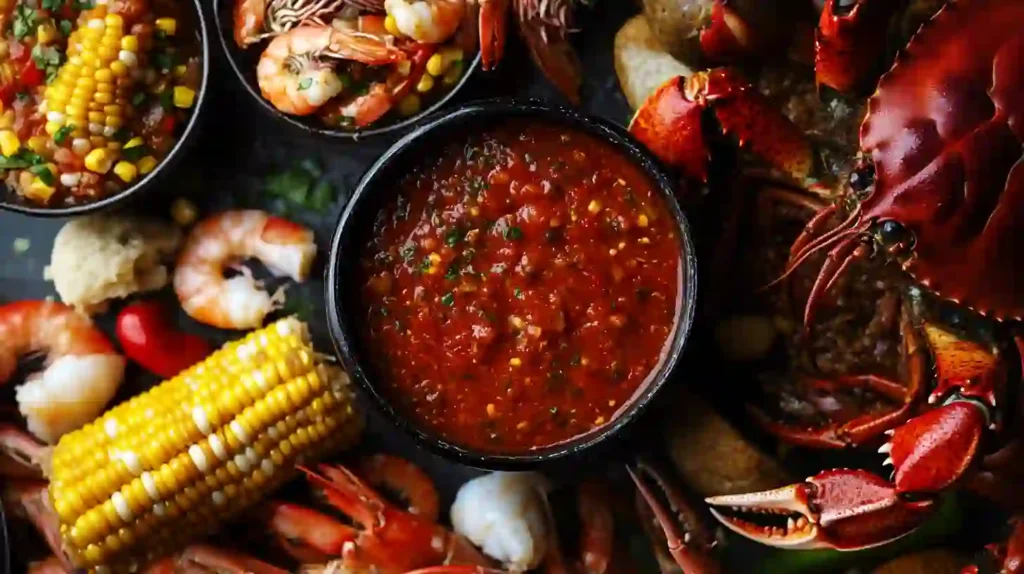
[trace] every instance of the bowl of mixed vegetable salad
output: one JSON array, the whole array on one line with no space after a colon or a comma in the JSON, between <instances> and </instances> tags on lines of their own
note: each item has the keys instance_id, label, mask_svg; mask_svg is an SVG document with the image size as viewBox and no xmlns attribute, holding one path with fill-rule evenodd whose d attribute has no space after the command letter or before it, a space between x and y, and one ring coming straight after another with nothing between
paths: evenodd
<instances>
[{"instance_id":1,"label":"bowl of mixed vegetable salad","mask_svg":"<svg viewBox=\"0 0 1024 574\"><path fill-rule=\"evenodd\" d=\"M466 83L480 63L475 12L467 11L460 20L448 23L450 30L432 42L418 42L401 31L395 17L384 10L385 0L213 0L217 34L230 65L246 91L265 112L310 135L354 140L403 131L444 106Z\"/></svg>"},{"instance_id":2,"label":"bowl of mixed vegetable salad","mask_svg":"<svg viewBox=\"0 0 1024 574\"><path fill-rule=\"evenodd\" d=\"M199 0L0 0L0 208L41 216L68 216L104 209L150 187L157 177L168 170L195 131L196 121L203 104L207 81L208 42Z\"/></svg>"}]
</instances>

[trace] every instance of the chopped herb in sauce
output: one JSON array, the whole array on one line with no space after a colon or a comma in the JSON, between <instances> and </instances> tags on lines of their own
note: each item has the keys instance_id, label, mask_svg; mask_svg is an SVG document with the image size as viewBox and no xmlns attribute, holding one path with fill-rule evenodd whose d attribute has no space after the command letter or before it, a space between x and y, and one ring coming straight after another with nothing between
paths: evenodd
<instances>
[{"instance_id":1,"label":"chopped herb in sauce","mask_svg":"<svg viewBox=\"0 0 1024 574\"><path fill-rule=\"evenodd\" d=\"M454 305L454 294L451 292L446 293L441 299L441 303L446 306L450 307Z\"/></svg>"},{"instance_id":2,"label":"chopped herb in sauce","mask_svg":"<svg viewBox=\"0 0 1024 574\"><path fill-rule=\"evenodd\" d=\"M465 232L458 227L454 227L445 234L445 244L451 247L456 246L465 236Z\"/></svg>"},{"instance_id":3,"label":"chopped herb in sauce","mask_svg":"<svg viewBox=\"0 0 1024 574\"><path fill-rule=\"evenodd\" d=\"M503 235L506 240L515 241L521 240L523 237L523 233L521 229L514 226L510 226L505 228Z\"/></svg>"}]
</instances>

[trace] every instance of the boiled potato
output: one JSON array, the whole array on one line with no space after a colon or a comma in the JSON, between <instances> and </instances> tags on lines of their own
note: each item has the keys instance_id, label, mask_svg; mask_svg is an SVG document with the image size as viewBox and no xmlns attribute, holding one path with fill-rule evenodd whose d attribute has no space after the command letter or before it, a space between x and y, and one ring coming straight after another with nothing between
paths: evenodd
<instances>
[{"instance_id":1,"label":"boiled potato","mask_svg":"<svg viewBox=\"0 0 1024 574\"><path fill-rule=\"evenodd\" d=\"M666 436L670 456L685 483L702 497L746 493L777 488L795 481L775 460L756 449L733 427L702 400L688 392L679 394L673 416L667 421Z\"/></svg>"},{"instance_id":2,"label":"boiled potato","mask_svg":"<svg viewBox=\"0 0 1024 574\"><path fill-rule=\"evenodd\" d=\"M684 62L696 66L701 60L699 32L710 23L712 9L715 0L643 0L643 13L647 21L653 38L664 47L668 53Z\"/></svg>"},{"instance_id":3,"label":"boiled potato","mask_svg":"<svg viewBox=\"0 0 1024 574\"><path fill-rule=\"evenodd\" d=\"M620 86L633 110L637 110L647 97L662 84L668 80L679 75L688 76L692 74L693 70L669 55L653 36L644 16L640 15L629 20L616 34L614 46L615 67Z\"/></svg>"}]
</instances>

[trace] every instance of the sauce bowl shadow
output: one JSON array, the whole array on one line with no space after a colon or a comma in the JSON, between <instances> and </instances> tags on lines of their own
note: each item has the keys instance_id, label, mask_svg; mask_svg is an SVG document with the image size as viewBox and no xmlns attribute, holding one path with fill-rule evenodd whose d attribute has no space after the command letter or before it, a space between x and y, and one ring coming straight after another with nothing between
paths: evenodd
<instances>
[{"instance_id":1,"label":"sauce bowl shadow","mask_svg":"<svg viewBox=\"0 0 1024 574\"><path fill-rule=\"evenodd\" d=\"M416 443L439 456L464 465L487 470L521 470L562 466L568 463L596 460L599 453L628 452L624 444L628 430L671 378L687 342L695 316L697 269L690 227L675 198L675 181L658 161L622 127L602 119L591 117L569 108L556 107L532 100L497 99L469 103L433 118L395 143L364 175L343 212L333 235L326 273L327 321L333 344L346 370L390 423L412 436ZM365 310L361 304L360 258L373 234L376 216L395 197L401 177L421 164L424 157L438 152L444 143L466 131L478 132L490 125L517 118L565 126L607 141L647 173L675 222L680 244L680 288L676 303L676 323L663 351L661 363L608 423L567 441L521 453L505 454L468 448L445 440L406 417L376 383L380 379L370 358L370 351L360 330L366 327Z\"/></svg>"}]
</instances>

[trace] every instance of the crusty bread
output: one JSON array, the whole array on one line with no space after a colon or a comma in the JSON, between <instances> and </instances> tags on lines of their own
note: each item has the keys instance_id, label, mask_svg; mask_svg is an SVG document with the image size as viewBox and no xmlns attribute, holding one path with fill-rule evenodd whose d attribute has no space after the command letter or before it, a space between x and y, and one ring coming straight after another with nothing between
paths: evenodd
<instances>
[{"instance_id":1,"label":"crusty bread","mask_svg":"<svg viewBox=\"0 0 1024 574\"><path fill-rule=\"evenodd\" d=\"M616 73L621 87L632 109L636 110L653 91L667 80L679 75L690 76L694 71L671 56L659 43L653 35L646 19L642 14L630 19L616 34L614 46L614 56Z\"/></svg>"},{"instance_id":2,"label":"crusty bread","mask_svg":"<svg viewBox=\"0 0 1024 574\"><path fill-rule=\"evenodd\" d=\"M166 264L176 251L182 239L180 229L157 220L103 215L77 218L64 225L55 238L48 272L63 302L85 313L92 314L105 310L107 301L136 293L160 289L168 283L171 267Z\"/></svg>"}]
</instances>

